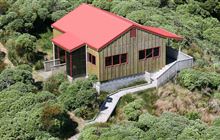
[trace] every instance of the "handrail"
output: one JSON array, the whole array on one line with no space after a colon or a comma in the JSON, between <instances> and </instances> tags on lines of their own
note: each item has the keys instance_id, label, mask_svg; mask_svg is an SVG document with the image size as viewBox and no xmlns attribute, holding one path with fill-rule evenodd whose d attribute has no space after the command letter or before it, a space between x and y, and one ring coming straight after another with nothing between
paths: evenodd
<instances>
[{"instance_id":1,"label":"handrail","mask_svg":"<svg viewBox=\"0 0 220 140\"><path fill-rule=\"evenodd\" d=\"M61 59L55 59L53 60L49 60L43 62L45 63L54 62L55 61L59 61Z\"/></svg>"},{"instance_id":2,"label":"handrail","mask_svg":"<svg viewBox=\"0 0 220 140\"><path fill-rule=\"evenodd\" d=\"M190 56L185 54L185 53L179 51L179 54L184 55L186 58L179 59L169 66L162 74L157 77L156 78L157 82L157 86L159 86L164 83L167 79L170 79L167 77L172 77L174 75L180 70L186 68L192 67L193 65L193 57ZM181 67L178 65L182 65L183 63L183 66Z\"/></svg>"}]
</instances>

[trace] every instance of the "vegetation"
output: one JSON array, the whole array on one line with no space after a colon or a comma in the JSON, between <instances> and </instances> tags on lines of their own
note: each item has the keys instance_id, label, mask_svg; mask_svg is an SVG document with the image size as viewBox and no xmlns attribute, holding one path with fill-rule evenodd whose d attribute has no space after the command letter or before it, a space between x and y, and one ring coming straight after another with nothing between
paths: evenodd
<instances>
[{"instance_id":1,"label":"vegetation","mask_svg":"<svg viewBox=\"0 0 220 140\"><path fill-rule=\"evenodd\" d=\"M61 0L0 0L0 40L8 50L8 57L16 67L14 68L8 68L4 61L6 55L0 51L0 139L65 139L73 135L77 124L69 118L69 111L74 112L76 115L85 119L91 119L98 110L99 106L103 101L107 93L99 95L94 91L93 87L94 77L91 77L87 80L80 80L76 82L69 83L64 75L59 74L52 77L42 84L43 91L34 80L32 76L32 69L41 69L43 60L52 57L50 40L52 37L51 24L83 2L88 3L130 19L143 25L161 27L183 36L184 40L181 42L172 41L171 45L176 48L180 48L195 58L195 68L181 71L177 78L177 83L180 85L169 84L157 90L153 89L134 95L128 95L122 98L108 124L95 124L86 127L80 136L80 140L117 139L176 139L180 140L187 139L219 139L220 135L219 114L220 116L220 62L220 26L219 22L220 18L220 4L218 0ZM117 124L111 124L111 122L117 122Z\"/></svg>"},{"instance_id":2,"label":"vegetation","mask_svg":"<svg viewBox=\"0 0 220 140\"><path fill-rule=\"evenodd\" d=\"M147 140L158 139L175 139L179 140L190 139L202 139L200 140L212 139L217 140L220 134L218 130L219 130L219 126L215 124L210 126L208 126L202 122L198 120L190 120L183 116L181 116L171 113L164 113L159 117L154 116L147 113L141 114L137 121L130 121L125 123L108 125L110 124L103 125L105 124L97 124L91 125L86 127L80 136L79 140L92 140L115 139L119 139L123 140L130 139Z\"/></svg>"},{"instance_id":3,"label":"vegetation","mask_svg":"<svg viewBox=\"0 0 220 140\"><path fill-rule=\"evenodd\" d=\"M191 90L196 90L194 89L203 90L208 90L207 88L209 88L209 93L210 92L219 88L220 88L220 74L219 74L212 72L204 72L196 70L190 69L185 70L181 71L178 77L179 83L183 86Z\"/></svg>"},{"instance_id":4,"label":"vegetation","mask_svg":"<svg viewBox=\"0 0 220 140\"><path fill-rule=\"evenodd\" d=\"M0 51L0 73L6 68L6 64L4 62L5 56L6 54L5 53Z\"/></svg>"},{"instance_id":5,"label":"vegetation","mask_svg":"<svg viewBox=\"0 0 220 140\"><path fill-rule=\"evenodd\" d=\"M67 83L65 76L61 74L56 75L44 83L43 84L43 91L36 86L37 85L32 77L32 68L27 65L20 65L14 68L5 69L0 75L0 101L1 105L0 110L0 137L3 139L11 139L15 138L22 139L64 139L68 138L73 135L74 135L74 131L78 125L77 123L70 119L69 112L74 111L77 115L86 119L93 118L98 109L100 101L98 96L92 87L94 82L96 78L92 76L87 80L82 80L72 83L74 84ZM59 93L62 91L62 94Z\"/></svg>"}]
</instances>

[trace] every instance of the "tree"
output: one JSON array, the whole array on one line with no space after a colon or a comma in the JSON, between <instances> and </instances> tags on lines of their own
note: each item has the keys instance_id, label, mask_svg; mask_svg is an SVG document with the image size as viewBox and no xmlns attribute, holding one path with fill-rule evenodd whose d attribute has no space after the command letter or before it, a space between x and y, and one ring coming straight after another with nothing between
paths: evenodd
<instances>
[{"instance_id":1,"label":"tree","mask_svg":"<svg viewBox=\"0 0 220 140\"><path fill-rule=\"evenodd\" d=\"M20 64L34 63L35 61L35 57L36 41L36 37L33 36L28 34L21 34L23 35L19 35L15 40L8 40L6 44L6 47L9 48L9 57L12 62L17 65Z\"/></svg>"},{"instance_id":2,"label":"tree","mask_svg":"<svg viewBox=\"0 0 220 140\"><path fill-rule=\"evenodd\" d=\"M11 68L9 69L5 69L0 75L0 90L1 92L4 88L5 89L14 84L17 82L21 82L27 84L33 84L34 82L33 78L32 77L32 73L26 70L22 70L15 68Z\"/></svg>"},{"instance_id":3,"label":"tree","mask_svg":"<svg viewBox=\"0 0 220 140\"><path fill-rule=\"evenodd\" d=\"M67 137L67 138L73 135L74 131L73 130L77 127L77 123L73 122L69 117L69 116L61 107L61 106L54 104L55 105L50 105L46 104L43 109L41 117L41 121L43 125L43 129L45 130L55 137Z\"/></svg>"}]
</instances>

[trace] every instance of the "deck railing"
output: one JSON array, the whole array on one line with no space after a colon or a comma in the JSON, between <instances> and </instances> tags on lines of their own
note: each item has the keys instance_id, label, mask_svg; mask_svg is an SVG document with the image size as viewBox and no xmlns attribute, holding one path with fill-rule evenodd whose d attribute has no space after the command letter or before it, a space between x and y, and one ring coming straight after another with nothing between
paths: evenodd
<instances>
[{"instance_id":1,"label":"deck railing","mask_svg":"<svg viewBox=\"0 0 220 140\"><path fill-rule=\"evenodd\" d=\"M56 71L61 69L65 70L66 66L65 68L66 64L67 63L62 63L61 65L60 60L61 59L54 59L56 60L52 60L46 61L44 63L44 70L47 71Z\"/></svg>"},{"instance_id":2,"label":"deck railing","mask_svg":"<svg viewBox=\"0 0 220 140\"><path fill-rule=\"evenodd\" d=\"M190 56L180 51L179 51L178 55L178 59L174 62L160 75L156 78L157 82L157 86L160 86L164 84L173 77L181 70L187 68L189 68L193 66L193 58Z\"/></svg>"}]
</instances>

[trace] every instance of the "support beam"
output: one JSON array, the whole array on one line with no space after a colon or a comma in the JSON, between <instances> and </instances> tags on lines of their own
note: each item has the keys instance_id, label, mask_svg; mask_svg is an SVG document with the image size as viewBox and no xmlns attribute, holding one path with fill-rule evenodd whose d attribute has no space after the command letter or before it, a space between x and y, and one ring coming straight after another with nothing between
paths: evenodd
<instances>
[{"instance_id":1,"label":"support beam","mask_svg":"<svg viewBox=\"0 0 220 140\"><path fill-rule=\"evenodd\" d=\"M73 68L72 57L72 53L70 53L70 66L69 64L70 68L70 76L73 77L73 70L72 72Z\"/></svg>"},{"instance_id":2,"label":"support beam","mask_svg":"<svg viewBox=\"0 0 220 140\"><path fill-rule=\"evenodd\" d=\"M86 55L86 78L88 78L88 69L87 65L88 53L88 46L87 43L85 49L86 53L85 51Z\"/></svg>"},{"instance_id":3,"label":"support beam","mask_svg":"<svg viewBox=\"0 0 220 140\"><path fill-rule=\"evenodd\" d=\"M56 59L55 56L55 46L53 42L52 41L53 49L53 58L54 64L53 62L54 67L56 65L55 60Z\"/></svg>"}]
</instances>

